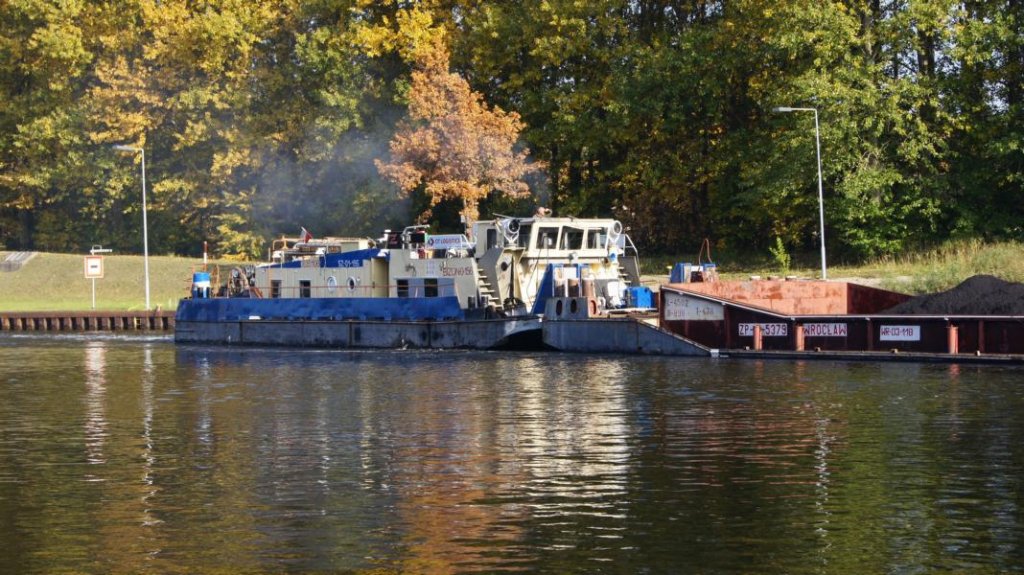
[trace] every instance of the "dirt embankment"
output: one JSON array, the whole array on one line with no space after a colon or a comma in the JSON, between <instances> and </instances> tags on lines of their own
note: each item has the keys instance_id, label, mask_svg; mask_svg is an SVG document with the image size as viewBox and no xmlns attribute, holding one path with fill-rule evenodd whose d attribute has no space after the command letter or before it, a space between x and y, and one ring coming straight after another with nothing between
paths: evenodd
<instances>
[{"instance_id":1,"label":"dirt embankment","mask_svg":"<svg viewBox=\"0 0 1024 575\"><path fill-rule=\"evenodd\" d=\"M1009 282L987 275L979 275L969 278L957 286L943 292L918 296L882 312L887 314L932 315L1024 315L1024 284Z\"/></svg>"}]
</instances>

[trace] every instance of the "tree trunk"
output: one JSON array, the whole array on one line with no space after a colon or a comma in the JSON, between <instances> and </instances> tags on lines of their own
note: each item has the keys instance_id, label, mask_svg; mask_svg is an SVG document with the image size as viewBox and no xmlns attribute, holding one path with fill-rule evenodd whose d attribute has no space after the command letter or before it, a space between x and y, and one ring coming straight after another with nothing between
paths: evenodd
<instances>
[{"instance_id":1,"label":"tree trunk","mask_svg":"<svg viewBox=\"0 0 1024 575\"><path fill-rule=\"evenodd\" d=\"M17 248L24 249L31 249L35 246L33 241L35 220L33 210L21 209L18 212L18 219L20 224L18 244Z\"/></svg>"}]
</instances>

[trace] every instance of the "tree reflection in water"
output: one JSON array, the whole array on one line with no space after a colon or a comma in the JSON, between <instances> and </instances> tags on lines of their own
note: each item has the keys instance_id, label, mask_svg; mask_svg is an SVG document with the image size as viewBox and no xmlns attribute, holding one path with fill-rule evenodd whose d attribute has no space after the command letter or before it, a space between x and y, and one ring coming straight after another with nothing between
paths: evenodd
<instances>
[{"instance_id":1,"label":"tree reflection in water","mask_svg":"<svg viewBox=\"0 0 1024 575\"><path fill-rule=\"evenodd\" d=\"M574 573L691 571L785 573L917 571L930 569L1006 571L1024 564L1021 505L1024 427L1019 368L808 362L766 362L546 354L351 352L174 347L166 342L72 336L0 338L0 536L0 562L14 572L316 572L370 569L430 573L515 570Z\"/></svg>"}]
</instances>

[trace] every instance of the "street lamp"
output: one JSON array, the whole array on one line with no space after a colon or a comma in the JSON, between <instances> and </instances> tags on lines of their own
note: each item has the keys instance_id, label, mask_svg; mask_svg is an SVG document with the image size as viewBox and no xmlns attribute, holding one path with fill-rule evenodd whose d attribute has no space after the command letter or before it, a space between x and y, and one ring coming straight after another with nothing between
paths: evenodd
<instances>
[{"instance_id":1,"label":"street lamp","mask_svg":"<svg viewBox=\"0 0 1024 575\"><path fill-rule=\"evenodd\" d=\"M813 112L814 116L816 141L819 210L820 226L821 272L823 281L827 279L825 236L824 211L820 143L820 132L819 125L817 108L784 107L776 107L771 110L777 113L800 112Z\"/></svg>"},{"instance_id":2,"label":"street lamp","mask_svg":"<svg viewBox=\"0 0 1024 575\"><path fill-rule=\"evenodd\" d=\"M145 304L147 312L151 309L150 302L150 287L149 272L148 249L148 237L147 214L146 191L145 160L145 153L143 148L127 145L120 144L113 145L113 149L124 152L139 153L141 157L142 197L142 209L144 260L145 288Z\"/></svg>"}]
</instances>

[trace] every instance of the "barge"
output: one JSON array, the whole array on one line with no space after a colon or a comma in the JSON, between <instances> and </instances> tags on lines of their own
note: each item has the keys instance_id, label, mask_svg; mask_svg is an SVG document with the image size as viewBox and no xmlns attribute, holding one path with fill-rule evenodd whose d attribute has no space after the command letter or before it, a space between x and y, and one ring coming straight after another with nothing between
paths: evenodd
<instances>
[{"instance_id":1,"label":"barge","mask_svg":"<svg viewBox=\"0 0 1024 575\"><path fill-rule=\"evenodd\" d=\"M841 360L1024 364L1024 286L979 275L946 292L919 297L841 281L786 280L719 281L705 270L692 274L682 274L659 287L655 310L622 317L622 310L598 310L591 301L563 297L549 303L543 329L545 345L563 351L770 359L824 359Z\"/></svg>"},{"instance_id":2,"label":"barge","mask_svg":"<svg viewBox=\"0 0 1024 575\"><path fill-rule=\"evenodd\" d=\"M603 307L624 307L629 287L640 285L637 251L617 220L610 219L537 216L526 218L502 217L474 223L468 234L431 234L425 226L410 226L399 232L386 231L381 238L313 238L304 230L301 238L275 240L268 263L232 269L224 285L204 272L194 273L191 297L180 301L175 318L175 341L181 343L311 346L351 348L456 348L489 349L541 345L541 322L546 303L560 286L595 299Z\"/></svg>"},{"instance_id":3,"label":"barge","mask_svg":"<svg viewBox=\"0 0 1024 575\"><path fill-rule=\"evenodd\" d=\"M971 313L960 311L936 313L904 311L905 303L912 299L909 295L845 282L798 280L794 281L747 281L665 284L660 289L659 325L664 330L735 357L746 357L879 359L925 361L971 361L1021 362L1024 358L1024 316L1011 314Z\"/></svg>"}]
</instances>

